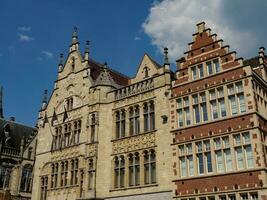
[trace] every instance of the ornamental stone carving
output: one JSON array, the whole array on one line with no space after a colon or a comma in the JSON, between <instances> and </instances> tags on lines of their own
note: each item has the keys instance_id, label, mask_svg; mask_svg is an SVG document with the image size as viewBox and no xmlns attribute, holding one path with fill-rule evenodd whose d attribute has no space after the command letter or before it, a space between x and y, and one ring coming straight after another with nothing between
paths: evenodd
<instances>
[{"instance_id":1,"label":"ornamental stone carving","mask_svg":"<svg viewBox=\"0 0 267 200\"><path fill-rule=\"evenodd\" d=\"M112 150L113 154L119 154L142 149L147 148L155 147L156 143L155 142L155 132L151 132L151 133L144 134L131 137L118 140L113 142L113 146Z\"/></svg>"},{"instance_id":2,"label":"ornamental stone carving","mask_svg":"<svg viewBox=\"0 0 267 200\"><path fill-rule=\"evenodd\" d=\"M96 144L89 144L87 147L87 155L88 157L92 157L96 155L96 148L97 148Z\"/></svg>"}]
</instances>

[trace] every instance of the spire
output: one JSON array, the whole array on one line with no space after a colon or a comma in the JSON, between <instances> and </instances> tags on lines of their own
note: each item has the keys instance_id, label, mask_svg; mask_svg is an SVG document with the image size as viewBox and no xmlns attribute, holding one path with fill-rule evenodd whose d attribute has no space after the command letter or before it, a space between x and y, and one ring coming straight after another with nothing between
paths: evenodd
<instances>
[{"instance_id":1,"label":"spire","mask_svg":"<svg viewBox=\"0 0 267 200\"><path fill-rule=\"evenodd\" d=\"M164 66L167 65L171 64L169 63L168 54L168 49L166 46L164 49Z\"/></svg>"},{"instance_id":2,"label":"spire","mask_svg":"<svg viewBox=\"0 0 267 200\"><path fill-rule=\"evenodd\" d=\"M0 87L0 118L4 118L3 113L3 87Z\"/></svg>"},{"instance_id":3,"label":"spire","mask_svg":"<svg viewBox=\"0 0 267 200\"><path fill-rule=\"evenodd\" d=\"M88 61L89 59L89 45L90 43L88 39L86 42L85 49L85 53L84 57L85 61Z\"/></svg>"},{"instance_id":4,"label":"spire","mask_svg":"<svg viewBox=\"0 0 267 200\"><path fill-rule=\"evenodd\" d=\"M72 34L72 41L70 47L70 52L77 50L78 50L79 46L78 37L78 29L75 25L74 30Z\"/></svg>"},{"instance_id":5,"label":"spire","mask_svg":"<svg viewBox=\"0 0 267 200\"><path fill-rule=\"evenodd\" d=\"M44 90L44 94L42 104L41 110L45 110L47 105L47 90Z\"/></svg>"},{"instance_id":6,"label":"spire","mask_svg":"<svg viewBox=\"0 0 267 200\"><path fill-rule=\"evenodd\" d=\"M59 59L58 69L58 73L62 72L63 68L63 55L61 52Z\"/></svg>"}]
</instances>

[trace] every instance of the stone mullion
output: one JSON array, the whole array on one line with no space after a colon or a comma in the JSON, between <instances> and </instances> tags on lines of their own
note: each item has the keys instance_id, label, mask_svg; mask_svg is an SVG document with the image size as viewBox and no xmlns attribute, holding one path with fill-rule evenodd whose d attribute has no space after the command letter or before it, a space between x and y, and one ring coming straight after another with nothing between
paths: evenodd
<instances>
[{"instance_id":1,"label":"stone mullion","mask_svg":"<svg viewBox=\"0 0 267 200\"><path fill-rule=\"evenodd\" d=\"M124 135L127 136L131 135L129 134L130 132L130 127L129 123L130 125L129 121L130 117L129 119L129 110L125 110L125 131Z\"/></svg>"},{"instance_id":2,"label":"stone mullion","mask_svg":"<svg viewBox=\"0 0 267 200\"><path fill-rule=\"evenodd\" d=\"M140 185L144 185L144 153L143 152L139 152L140 158Z\"/></svg>"},{"instance_id":3,"label":"stone mullion","mask_svg":"<svg viewBox=\"0 0 267 200\"><path fill-rule=\"evenodd\" d=\"M152 182L152 178L151 173L152 172L151 165L151 152L148 152L148 156L149 160L148 163L149 171L148 169L149 177L149 184L153 183Z\"/></svg>"},{"instance_id":4,"label":"stone mullion","mask_svg":"<svg viewBox=\"0 0 267 200\"><path fill-rule=\"evenodd\" d=\"M207 90L205 91L206 99L207 107L208 121L212 121L212 117L211 108L210 98L209 91Z\"/></svg>"},{"instance_id":5,"label":"stone mullion","mask_svg":"<svg viewBox=\"0 0 267 200\"><path fill-rule=\"evenodd\" d=\"M114 161L115 163L115 158L113 158L111 164L111 181L112 179L111 186L109 187L114 188L115 188L115 166ZM96 176L95 178L96 174L94 171L94 176L93 176L95 180ZM93 189L95 189L94 186ZM94 169L96 169L95 167ZM94 179L93 181L95 181Z\"/></svg>"},{"instance_id":6,"label":"stone mullion","mask_svg":"<svg viewBox=\"0 0 267 200\"><path fill-rule=\"evenodd\" d=\"M124 185L126 188L129 187L129 160L127 156L125 156L125 167L124 165L125 169L124 184Z\"/></svg>"},{"instance_id":7,"label":"stone mullion","mask_svg":"<svg viewBox=\"0 0 267 200\"><path fill-rule=\"evenodd\" d=\"M140 117L139 116L140 129L140 133L144 133L144 109L142 105L139 105L140 109L139 115Z\"/></svg>"},{"instance_id":8,"label":"stone mullion","mask_svg":"<svg viewBox=\"0 0 267 200\"><path fill-rule=\"evenodd\" d=\"M225 84L223 88L224 92L225 106L226 108L227 116L230 116L231 114L230 103L229 105L228 94L227 87Z\"/></svg>"}]
</instances>

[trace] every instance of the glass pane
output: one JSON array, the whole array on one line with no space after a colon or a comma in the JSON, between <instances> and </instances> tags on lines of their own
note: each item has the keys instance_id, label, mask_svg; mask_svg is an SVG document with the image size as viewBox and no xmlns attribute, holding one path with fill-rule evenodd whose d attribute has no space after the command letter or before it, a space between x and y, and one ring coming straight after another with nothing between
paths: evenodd
<instances>
[{"instance_id":1,"label":"glass pane","mask_svg":"<svg viewBox=\"0 0 267 200\"><path fill-rule=\"evenodd\" d=\"M221 71L220 65L218 59L214 60L213 59L214 68L215 66L216 73Z\"/></svg>"},{"instance_id":2,"label":"glass pane","mask_svg":"<svg viewBox=\"0 0 267 200\"><path fill-rule=\"evenodd\" d=\"M226 171L232 171L232 158L230 149L225 149L224 152L226 167Z\"/></svg>"},{"instance_id":3,"label":"glass pane","mask_svg":"<svg viewBox=\"0 0 267 200\"><path fill-rule=\"evenodd\" d=\"M209 75L213 74L213 71L211 62L207 62L206 64L207 66L207 70Z\"/></svg>"},{"instance_id":4,"label":"glass pane","mask_svg":"<svg viewBox=\"0 0 267 200\"><path fill-rule=\"evenodd\" d=\"M223 163L222 152L220 151L216 151L215 153L216 155L217 169L218 172L223 172L224 170Z\"/></svg>"},{"instance_id":5,"label":"glass pane","mask_svg":"<svg viewBox=\"0 0 267 200\"><path fill-rule=\"evenodd\" d=\"M246 155L247 163L248 168L252 168L253 166L253 162L254 162L253 158L253 154L252 150L251 145L247 145L249 146L245 146Z\"/></svg>"},{"instance_id":6,"label":"glass pane","mask_svg":"<svg viewBox=\"0 0 267 200\"><path fill-rule=\"evenodd\" d=\"M207 170L208 172L212 172L212 162L211 153L209 152L207 153L206 154L206 158L207 166Z\"/></svg>"},{"instance_id":7,"label":"glass pane","mask_svg":"<svg viewBox=\"0 0 267 200\"><path fill-rule=\"evenodd\" d=\"M199 174L203 174L204 172L204 167L203 154L199 154L197 155L198 165L198 170Z\"/></svg>"},{"instance_id":8,"label":"glass pane","mask_svg":"<svg viewBox=\"0 0 267 200\"><path fill-rule=\"evenodd\" d=\"M206 103L202 103L204 104L201 104L202 118L203 121L207 121L208 120L208 116Z\"/></svg>"},{"instance_id":9,"label":"glass pane","mask_svg":"<svg viewBox=\"0 0 267 200\"><path fill-rule=\"evenodd\" d=\"M243 169L244 167L244 163L243 156L242 147L237 147L236 150L237 163L238 169Z\"/></svg>"},{"instance_id":10,"label":"glass pane","mask_svg":"<svg viewBox=\"0 0 267 200\"><path fill-rule=\"evenodd\" d=\"M201 64L198 66L199 70L199 77L202 78L204 77L203 65Z\"/></svg>"}]
</instances>

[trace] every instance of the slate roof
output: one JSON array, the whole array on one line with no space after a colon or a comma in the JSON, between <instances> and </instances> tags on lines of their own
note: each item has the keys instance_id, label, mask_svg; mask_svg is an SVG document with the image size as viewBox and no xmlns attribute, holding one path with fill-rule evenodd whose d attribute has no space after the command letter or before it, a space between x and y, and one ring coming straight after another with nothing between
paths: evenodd
<instances>
[{"instance_id":1,"label":"slate roof","mask_svg":"<svg viewBox=\"0 0 267 200\"><path fill-rule=\"evenodd\" d=\"M5 135L4 130L5 128L9 130L10 130L9 133L11 138L9 144L10 142L10 147L16 148L19 149L20 147L21 141L23 137L25 140L25 147L33 139L37 133L37 129L32 127L31 127L12 121L1 118L0 119L0 142L1 140L4 144L5 142Z\"/></svg>"},{"instance_id":2,"label":"slate roof","mask_svg":"<svg viewBox=\"0 0 267 200\"><path fill-rule=\"evenodd\" d=\"M252 68L257 67L258 67L260 63L259 62L259 56L257 56L246 60L244 60L243 64L246 65L250 65ZM267 59L267 56L265 56L265 59Z\"/></svg>"}]
</instances>

